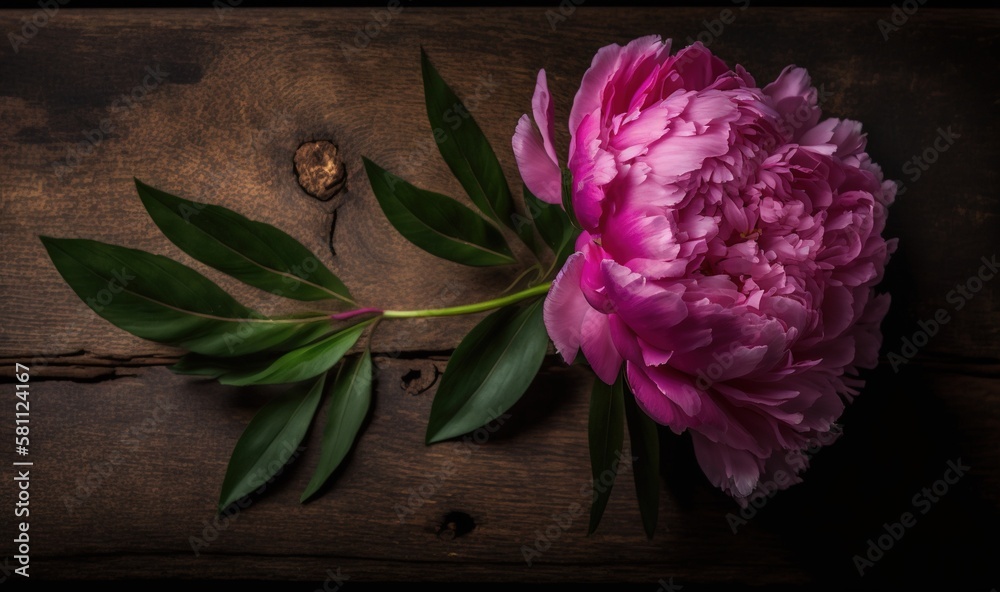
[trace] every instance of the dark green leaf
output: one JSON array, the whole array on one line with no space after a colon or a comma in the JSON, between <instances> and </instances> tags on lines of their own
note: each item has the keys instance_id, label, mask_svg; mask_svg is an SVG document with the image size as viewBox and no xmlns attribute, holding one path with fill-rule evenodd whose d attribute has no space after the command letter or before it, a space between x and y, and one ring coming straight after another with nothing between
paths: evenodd
<instances>
[{"instance_id":1,"label":"dark green leaf","mask_svg":"<svg viewBox=\"0 0 1000 592\"><path fill-rule=\"evenodd\" d=\"M633 474L637 497L645 531L649 538L653 537L658 519L660 482L659 477L659 442L657 425L636 403L635 397L624 378L619 380L623 387L624 406L628 427L631 449Z\"/></svg>"},{"instance_id":2,"label":"dark green leaf","mask_svg":"<svg viewBox=\"0 0 1000 592\"><path fill-rule=\"evenodd\" d=\"M537 256L541 254L544 250L544 246L540 245L536 240L533 226L528 218L519 211L515 211L511 216L511 225L522 242Z\"/></svg>"},{"instance_id":3,"label":"dark green leaf","mask_svg":"<svg viewBox=\"0 0 1000 592\"><path fill-rule=\"evenodd\" d=\"M335 298L349 303L353 302L346 286L305 247L286 233L268 224L252 221L229 209L182 199L144 184L136 179L135 183L141 200L153 220L168 238L185 252L197 260L258 288L289 298L311 301Z\"/></svg>"},{"instance_id":4,"label":"dark green leaf","mask_svg":"<svg viewBox=\"0 0 1000 592\"><path fill-rule=\"evenodd\" d=\"M593 484L593 496L588 535L597 529L611 493L621 460L624 437L624 423L623 380L620 376L612 387L595 378L591 396L589 416L589 439Z\"/></svg>"},{"instance_id":5,"label":"dark green leaf","mask_svg":"<svg viewBox=\"0 0 1000 592\"><path fill-rule=\"evenodd\" d=\"M487 266L507 264L515 262L506 241L498 229L470 209L451 198L440 194L420 189L386 171L370 160L363 158L365 169L378 202L389 221L403 236L422 249L441 258L473 266Z\"/></svg>"},{"instance_id":6,"label":"dark green leaf","mask_svg":"<svg viewBox=\"0 0 1000 592\"><path fill-rule=\"evenodd\" d=\"M327 416L327 422L323 432L322 453L317 467L311 480L300 498L303 502L315 494L339 466L353 446L354 442L371 405L372 393L372 364L370 352L366 351L350 363L345 362L338 371Z\"/></svg>"},{"instance_id":7,"label":"dark green leaf","mask_svg":"<svg viewBox=\"0 0 1000 592\"><path fill-rule=\"evenodd\" d=\"M508 306L493 313L478 324L462 341L450 359L433 402L426 437L428 444L463 434L476 429L498 417L513 405L527 389L541 365L548 345L548 338L542 318L542 299L522 307Z\"/></svg>"},{"instance_id":8,"label":"dark green leaf","mask_svg":"<svg viewBox=\"0 0 1000 592\"><path fill-rule=\"evenodd\" d=\"M291 391L276 398L263 407L253 418L239 439L231 456L220 495L219 511L264 485L291 459L305 435L319 404L324 387L326 375L322 376L307 385L298 385Z\"/></svg>"},{"instance_id":9,"label":"dark green leaf","mask_svg":"<svg viewBox=\"0 0 1000 592\"><path fill-rule=\"evenodd\" d=\"M309 342L330 330L329 315L314 313L283 318L268 318L240 304L215 284L196 271L168 258L143 251L82 239L60 239L40 237L58 271L76 293L99 315L120 328L140 337L212 356L237 356L278 348L288 349Z\"/></svg>"},{"instance_id":10,"label":"dark green leaf","mask_svg":"<svg viewBox=\"0 0 1000 592\"><path fill-rule=\"evenodd\" d=\"M364 330L374 320L369 320L347 328L315 342L286 353L266 367L249 371L229 373L221 376L218 380L223 384L239 386L253 384L273 384L297 382L311 378L332 368L357 341Z\"/></svg>"},{"instance_id":11,"label":"dark green leaf","mask_svg":"<svg viewBox=\"0 0 1000 592\"><path fill-rule=\"evenodd\" d=\"M434 137L442 156L473 202L482 212L514 229L512 217L513 209L511 194L502 169L492 148L473 117L450 87L443 80L423 50L421 50L421 62L427 111Z\"/></svg>"},{"instance_id":12,"label":"dark green leaf","mask_svg":"<svg viewBox=\"0 0 1000 592\"><path fill-rule=\"evenodd\" d=\"M258 367L263 364L273 362L273 357L248 356L237 358L221 358L192 353L188 353L183 356L173 365L168 368L176 374L199 376L210 378L217 378L225 374L243 370L249 367Z\"/></svg>"},{"instance_id":13,"label":"dark green leaf","mask_svg":"<svg viewBox=\"0 0 1000 592\"><path fill-rule=\"evenodd\" d=\"M565 211L556 205L544 202L535 196L524 185L523 192L525 203L543 240L552 250L556 257L556 267L561 267L569 256L575 249L575 243L580 231L574 227Z\"/></svg>"},{"instance_id":14,"label":"dark green leaf","mask_svg":"<svg viewBox=\"0 0 1000 592\"><path fill-rule=\"evenodd\" d=\"M566 169L562 169L562 200L563 208L573 226L577 228L582 228L575 215L572 198L572 175L570 171Z\"/></svg>"}]
</instances>

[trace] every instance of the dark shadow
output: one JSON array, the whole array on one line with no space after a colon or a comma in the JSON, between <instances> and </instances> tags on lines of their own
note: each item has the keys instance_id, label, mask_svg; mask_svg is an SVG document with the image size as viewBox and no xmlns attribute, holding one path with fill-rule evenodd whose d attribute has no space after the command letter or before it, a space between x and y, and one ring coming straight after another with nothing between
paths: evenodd
<instances>
[{"instance_id":1,"label":"dark shadow","mask_svg":"<svg viewBox=\"0 0 1000 592\"><path fill-rule=\"evenodd\" d=\"M841 418L845 433L836 444L814 455L804 482L778 494L744 528L760 528L775 532L785 541L791 554L822 583L841 589L966 589L988 591L1000 582L997 560L1000 555L996 534L1000 526L1000 514L983 495L985 475L974 467L961 477L951 467L970 458L960 443L962 436L956 420L936 397L925 371L912 365L897 375L885 366L870 375L868 386ZM912 514L911 527L900 526L905 512ZM869 550L869 541L880 542L888 549ZM938 483L940 496L923 490ZM958 481L948 486L942 480L946 475Z\"/></svg>"}]
</instances>

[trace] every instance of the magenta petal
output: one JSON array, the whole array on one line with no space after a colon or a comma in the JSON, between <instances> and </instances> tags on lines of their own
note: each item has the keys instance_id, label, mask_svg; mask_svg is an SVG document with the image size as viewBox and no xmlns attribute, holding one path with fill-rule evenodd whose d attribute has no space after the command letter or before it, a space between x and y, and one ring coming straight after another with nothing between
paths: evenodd
<instances>
[{"instance_id":1,"label":"magenta petal","mask_svg":"<svg viewBox=\"0 0 1000 592\"><path fill-rule=\"evenodd\" d=\"M540 133L532 124L528 116L524 115L519 120L512 141L512 147L521 176L525 184L532 193L540 199L548 203L555 204L561 203L562 183L561 172L557 163L549 156Z\"/></svg>"},{"instance_id":2,"label":"magenta petal","mask_svg":"<svg viewBox=\"0 0 1000 592\"><path fill-rule=\"evenodd\" d=\"M653 35L598 50L577 92L569 118L572 205L583 231L576 244L578 252L561 273L546 302L546 326L567 362L581 350L601 380L612 382L624 363L629 384L642 411L676 432L692 429L697 460L710 480L745 505L763 479L773 479L777 469L797 474L786 455L806 447L812 435L829 429L864 384L858 369L876 365L882 338L879 327L889 301L875 293L897 241L884 239L887 209L899 189L865 151L866 138L858 121L823 118L819 94L805 69L790 66L762 89L742 67L731 69L700 42L671 57L668 43ZM544 73L539 71L532 103L535 124L523 117L514 140L519 164L529 187L540 186L539 196L556 202L556 154L552 144L553 103Z\"/></svg>"},{"instance_id":3,"label":"magenta petal","mask_svg":"<svg viewBox=\"0 0 1000 592\"><path fill-rule=\"evenodd\" d=\"M640 408L655 421L663 425L671 426L675 433L679 433L688 426L684 423L683 414L678 407L663 394L648 376L644 368L632 362L626 362L626 377Z\"/></svg>"},{"instance_id":4,"label":"magenta petal","mask_svg":"<svg viewBox=\"0 0 1000 592\"><path fill-rule=\"evenodd\" d=\"M644 277L631 271L609 259L602 262L602 269L606 283L608 296L614 304L614 312L641 338L660 349L669 350L676 339L671 329L687 317L687 307L678 293L664 289L647 281Z\"/></svg>"},{"instance_id":5,"label":"magenta petal","mask_svg":"<svg viewBox=\"0 0 1000 592\"><path fill-rule=\"evenodd\" d=\"M599 112L584 116L579 128L575 132L575 138L571 146L576 148L571 151L569 166L573 179L572 198L574 211L583 228L588 230L596 228L600 220L602 203L605 195L605 187L619 174L613 154L600 147L600 129Z\"/></svg>"},{"instance_id":6,"label":"magenta petal","mask_svg":"<svg viewBox=\"0 0 1000 592\"><path fill-rule=\"evenodd\" d=\"M575 130L585 115L601 107L608 86L623 67L629 67L636 61L645 57L659 58L662 54L669 54L670 42L663 42L657 34L635 39L625 46L613 44L600 48L595 56L589 69L585 72L579 89L575 97L569 119L570 130Z\"/></svg>"},{"instance_id":7,"label":"magenta petal","mask_svg":"<svg viewBox=\"0 0 1000 592\"><path fill-rule=\"evenodd\" d=\"M681 250L676 241L676 229L667 216L661 215L647 215L640 211L625 209L615 213L607 219L605 226L607 230L602 238L604 247L619 256L619 260L648 259L662 261L675 259Z\"/></svg>"},{"instance_id":8,"label":"magenta petal","mask_svg":"<svg viewBox=\"0 0 1000 592\"><path fill-rule=\"evenodd\" d=\"M556 348L568 365L575 360L580 347L583 323L588 310L592 310L579 287L583 265L583 253L575 253L568 258L564 266L553 282L543 306L543 317L546 329Z\"/></svg>"},{"instance_id":9,"label":"magenta petal","mask_svg":"<svg viewBox=\"0 0 1000 592\"><path fill-rule=\"evenodd\" d=\"M727 72L726 64L711 52L702 42L699 41L679 51L675 57L673 68L682 77L685 89L692 90L702 90L712 85Z\"/></svg>"},{"instance_id":10,"label":"magenta petal","mask_svg":"<svg viewBox=\"0 0 1000 592\"><path fill-rule=\"evenodd\" d=\"M681 408L686 415L693 417L700 412L702 396L694 386L690 378L684 374L663 366L646 368L646 374L664 395Z\"/></svg>"},{"instance_id":11,"label":"magenta petal","mask_svg":"<svg viewBox=\"0 0 1000 592\"><path fill-rule=\"evenodd\" d=\"M581 330L581 346L586 357L592 368L599 378L607 384L612 384L616 379L622 363L622 358L616 348L612 339L607 315L590 308L586 311Z\"/></svg>"}]
</instances>

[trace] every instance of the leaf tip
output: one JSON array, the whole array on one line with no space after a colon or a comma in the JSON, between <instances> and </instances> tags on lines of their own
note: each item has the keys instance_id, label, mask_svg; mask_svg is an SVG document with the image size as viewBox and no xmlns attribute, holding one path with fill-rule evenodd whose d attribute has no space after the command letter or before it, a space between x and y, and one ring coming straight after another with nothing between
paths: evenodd
<instances>
[{"instance_id":1,"label":"leaf tip","mask_svg":"<svg viewBox=\"0 0 1000 592\"><path fill-rule=\"evenodd\" d=\"M244 382L240 378L238 374L230 373L221 375L216 380L221 384L227 386L243 386Z\"/></svg>"},{"instance_id":2,"label":"leaf tip","mask_svg":"<svg viewBox=\"0 0 1000 592\"><path fill-rule=\"evenodd\" d=\"M434 431L432 432L429 427L425 437L425 445L428 446L435 443L439 442L447 438L446 436L442 436L440 430Z\"/></svg>"},{"instance_id":3,"label":"leaf tip","mask_svg":"<svg viewBox=\"0 0 1000 592\"><path fill-rule=\"evenodd\" d=\"M307 488L302 494L299 499L300 504L305 504L316 492L316 487L311 484Z\"/></svg>"},{"instance_id":4,"label":"leaf tip","mask_svg":"<svg viewBox=\"0 0 1000 592\"><path fill-rule=\"evenodd\" d=\"M51 259L54 259L54 252L60 250L60 244L67 240L44 235L37 235L40 241Z\"/></svg>"},{"instance_id":5,"label":"leaf tip","mask_svg":"<svg viewBox=\"0 0 1000 592\"><path fill-rule=\"evenodd\" d=\"M144 194L149 193L153 188L136 177L133 176L133 181L140 196Z\"/></svg>"}]
</instances>

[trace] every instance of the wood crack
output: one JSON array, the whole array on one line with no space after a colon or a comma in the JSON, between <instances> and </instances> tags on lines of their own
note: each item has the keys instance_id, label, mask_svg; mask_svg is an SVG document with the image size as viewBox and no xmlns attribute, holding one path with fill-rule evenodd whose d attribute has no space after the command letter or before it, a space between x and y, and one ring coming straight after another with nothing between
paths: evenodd
<instances>
[{"instance_id":1,"label":"wood crack","mask_svg":"<svg viewBox=\"0 0 1000 592\"><path fill-rule=\"evenodd\" d=\"M39 357L45 361L33 376L36 381L65 380L86 383L93 383L137 376L142 369L173 365L180 356L160 354L130 356L126 354L99 354L83 350L67 352L42 356L30 354L0 357L0 365L10 366L16 363L30 364L34 359L36 367ZM1000 378L1000 360L946 355L925 354L917 356L899 369L904 372L909 365L937 372L945 372L985 378ZM372 351L376 364L387 359L447 362L454 350L436 350L386 351ZM558 356L548 354L544 367L559 367L562 363ZM12 383L12 375L0 376L0 382ZM880 368L892 366L883 358L880 362Z\"/></svg>"}]
</instances>

